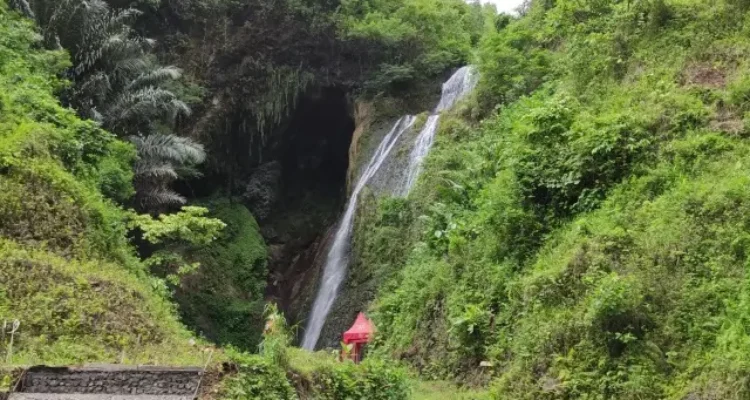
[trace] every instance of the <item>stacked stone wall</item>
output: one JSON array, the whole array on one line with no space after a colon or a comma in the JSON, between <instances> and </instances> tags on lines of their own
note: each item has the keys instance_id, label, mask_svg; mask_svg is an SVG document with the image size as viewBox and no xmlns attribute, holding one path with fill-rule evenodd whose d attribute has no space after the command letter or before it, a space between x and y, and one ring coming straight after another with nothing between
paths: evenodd
<instances>
[{"instance_id":1,"label":"stacked stone wall","mask_svg":"<svg viewBox=\"0 0 750 400\"><path fill-rule=\"evenodd\" d=\"M136 367L130 368L116 367L88 368L65 368L35 367L26 371L18 391L24 393L89 394L134 395L181 395L192 396L196 391L200 382L201 374L201 368L180 368Z\"/></svg>"}]
</instances>

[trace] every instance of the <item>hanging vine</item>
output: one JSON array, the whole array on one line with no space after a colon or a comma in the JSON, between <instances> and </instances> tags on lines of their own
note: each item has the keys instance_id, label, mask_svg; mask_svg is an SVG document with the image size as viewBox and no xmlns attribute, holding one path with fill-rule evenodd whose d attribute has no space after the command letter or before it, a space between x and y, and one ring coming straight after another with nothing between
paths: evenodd
<instances>
[{"instance_id":1,"label":"hanging vine","mask_svg":"<svg viewBox=\"0 0 750 400\"><path fill-rule=\"evenodd\" d=\"M294 68L283 66L275 68L271 67L265 81L265 91L254 102L252 108L255 114L257 131L264 144L269 130L281 123L293 110L301 94L314 82L315 76L301 67Z\"/></svg>"}]
</instances>

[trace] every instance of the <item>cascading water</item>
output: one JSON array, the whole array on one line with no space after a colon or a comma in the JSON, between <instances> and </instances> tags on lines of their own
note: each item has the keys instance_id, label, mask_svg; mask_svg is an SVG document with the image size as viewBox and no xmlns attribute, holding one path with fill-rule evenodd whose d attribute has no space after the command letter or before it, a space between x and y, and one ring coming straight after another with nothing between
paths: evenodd
<instances>
[{"instance_id":1,"label":"cascading water","mask_svg":"<svg viewBox=\"0 0 750 400\"><path fill-rule=\"evenodd\" d=\"M354 218L360 193L381 167L405 132L409 131L415 123L416 117L408 115L398 120L380 143L356 184L349 199L344 213L340 220L331 246L326 257L321 283L309 317L301 347L310 350L314 350L327 317L332 307L345 276L349 261L349 254ZM461 98L472 90L476 84L477 78L473 68L468 66L460 69L443 85L440 102L426 122L416 139L409 157L409 162L403 182L393 182L398 194L407 195L419 174L422 161L432 147L439 120L439 113L450 108Z\"/></svg>"},{"instance_id":2,"label":"cascading water","mask_svg":"<svg viewBox=\"0 0 750 400\"><path fill-rule=\"evenodd\" d=\"M429 152L433 144L435 135L437 131L440 117L440 113L453 107L457 101L473 90L478 80L478 77L473 67L469 66L465 66L460 69L447 81L443 84L441 100L431 116L429 116L424 126L417 137L409 158L409 163L404 182L399 193L403 196L407 195L413 186L421 170L421 165L423 160Z\"/></svg>"},{"instance_id":3,"label":"cascading water","mask_svg":"<svg viewBox=\"0 0 750 400\"><path fill-rule=\"evenodd\" d=\"M348 263L349 250L352 231L352 227L358 199L360 193L370 179L374 176L404 132L410 129L414 123L416 118L412 116L405 116L398 120L389 133L384 137L355 186L339 224L331 247L327 255L324 267L323 276L305 332L302 347L309 350L314 350L327 316L334 302L340 286L345 276Z\"/></svg>"},{"instance_id":4,"label":"cascading water","mask_svg":"<svg viewBox=\"0 0 750 400\"><path fill-rule=\"evenodd\" d=\"M415 182L420 172L422 161L426 156L431 148L434 140L434 136L437 130L440 117L439 114L429 116L423 128L417 137L413 148L410 154L408 167L405 174L405 179L398 193L402 196L406 196Z\"/></svg>"}]
</instances>

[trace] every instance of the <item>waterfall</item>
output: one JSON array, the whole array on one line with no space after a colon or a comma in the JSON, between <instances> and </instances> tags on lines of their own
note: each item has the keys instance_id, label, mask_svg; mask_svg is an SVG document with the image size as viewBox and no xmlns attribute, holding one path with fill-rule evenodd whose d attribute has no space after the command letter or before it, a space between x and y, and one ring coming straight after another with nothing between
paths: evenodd
<instances>
[{"instance_id":1,"label":"waterfall","mask_svg":"<svg viewBox=\"0 0 750 400\"><path fill-rule=\"evenodd\" d=\"M478 75L473 66L465 66L456 71L443 85L441 98L437 107L435 108L434 113L439 113L447 110L453 107L456 103L459 100L472 91L478 82Z\"/></svg>"},{"instance_id":2,"label":"waterfall","mask_svg":"<svg viewBox=\"0 0 750 400\"><path fill-rule=\"evenodd\" d=\"M400 118L382 140L356 183L337 228L332 244L327 254L324 266L322 279L306 326L302 347L309 350L314 350L329 312L332 307L345 276L349 261L349 253L353 226L359 195L364 188L380 169L401 137L413 127L417 117L409 115ZM428 118L416 139L409 157L409 161L403 182L393 182L398 194L407 195L419 174L422 161L432 146L440 117L439 113L451 108L457 101L471 91L477 83L477 77L473 67L468 66L460 69L447 81L443 84L440 102L433 112Z\"/></svg>"},{"instance_id":3,"label":"waterfall","mask_svg":"<svg viewBox=\"0 0 750 400\"><path fill-rule=\"evenodd\" d=\"M421 165L423 160L429 152L433 144L435 135L437 131L440 117L440 113L453 107L457 101L473 90L478 80L478 77L473 67L469 66L465 66L460 69L447 81L443 84L440 102L433 112L428 118L424 126L417 137L413 148L410 154L408 166L404 181L399 194L406 196L413 186L421 171Z\"/></svg>"},{"instance_id":4,"label":"waterfall","mask_svg":"<svg viewBox=\"0 0 750 400\"><path fill-rule=\"evenodd\" d=\"M399 195L406 196L419 175L422 161L428 153L432 146L440 117L438 113L429 116L423 128L417 137L413 148L410 154L408 167L405 175L405 179L399 191Z\"/></svg>"},{"instance_id":5,"label":"waterfall","mask_svg":"<svg viewBox=\"0 0 750 400\"><path fill-rule=\"evenodd\" d=\"M359 195L361 191L387 158L393 148L403 134L412 127L416 118L412 116L404 116L397 121L391 130L382 140L356 184L347 204L346 209L340 221L332 244L325 261L322 280L308 322L302 344L303 349L314 350L327 316L334 302L340 286L345 276L348 264L349 250L354 218Z\"/></svg>"}]
</instances>

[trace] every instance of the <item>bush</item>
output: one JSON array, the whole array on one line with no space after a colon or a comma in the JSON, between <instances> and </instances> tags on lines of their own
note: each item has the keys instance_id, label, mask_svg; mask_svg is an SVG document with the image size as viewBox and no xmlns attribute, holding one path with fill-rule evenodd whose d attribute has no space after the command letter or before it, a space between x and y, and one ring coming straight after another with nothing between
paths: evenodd
<instances>
[{"instance_id":1,"label":"bush","mask_svg":"<svg viewBox=\"0 0 750 400\"><path fill-rule=\"evenodd\" d=\"M349 0L343 2L337 13L340 36L345 40L354 41L370 49L369 54L375 64L371 72L365 76L364 87L373 94L398 88L417 81L435 77L449 69L467 63L471 49L472 36L483 29L482 10L475 10L463 2L456 0L401 0L393 2L381 2L366 0Z\"/></svg>"},{"instance_id":2,"label":"bush","mask_svg":"<svg viewBox=\"0 0 750 400\"><path fill-rule=\"evenodd\" d=\"M356 236L357 259L381 261L378 269L396 271L386 283L377 287L371 315L379 330L377 353L402 359L418 369L423 376L492 384L493 399L619 398L624 399L746 398L744 349L749 341L744 322L747 265L748 145L733 132L715 132L725 120L739 121L745 113L744 63L733 54L748 43L738 19L727 14L737 6L723 2L623 2L559 0L535 3L527 15L485 38L478 52L482 74L478 95L483 110L495 112L478 122L467 115L446 115L417 186L406 200L396 203L413 222L381 236L376 247L366 247L372 237ZM687 71L704 62L717 77L735 76L725 88L722 80L686 82ZM385 223L369 216L361 231L377 233ZM385 249L399 249L397 257L377 257ZM494 367L479 368L483 360Z\"/></svg>"},{"instance_id":3,"label":"bush","mask_svg":"<svg viewBox=\"0 0 750 400\"><path fill-rule=\"evenodd\" d=\"M237 374L225 380L220 395L220 399L235 400L253 399L262 400L291 400L298 399L297 395L287 378L285 372L282 368L259 356L241 355L236 355L232 357L239 370Z\"/></svg>"},{"instance_id":4,"label":"bush","mask_svg":"<svg viewBox=\"0 0 750 400\"><path fill-rule=\"evenodd\" d=\"M245 206L225 198L219 198L204 202L209 211L209 216L224 221L227 225L211 243L186 250L184 258L187 262L200 264L197 271L181 279L180 285L176 288L175 297L180 306L180 311L186 323L198 332L221 345L231 345L248 352L257 349L262 331L263 298L267 280L267 249L257 223Z\"/></svg>"},{"instance_id":5,"label":"bush","mask_svg":"<svg viewBox=\"0 0 750 400\"><path fill-rule=\"evenodd\" d=\"M229 356L237 365L238 373L224 382L220 397L224 399L260 399L277 400L314 398L335 400L353 398L381 400L404 400L408 398L409 390L405 374L401 369L381 360L369 358L359 365L349 361L338 361L337 354L313 353L301 349L288 347L290 339L285 320L273 304L267 307L267 320L260 349L260 355L251 355L230 351Z\"/></svg>"},{"instance_id":6,"label":"bush","mask_svg":"<svg viewBox=\"0 0 750 400\"><path fill-rule=\"evenodd\" d=\"M513 21L509 26L497 32L486 35L480 45L479 59L480 83L477 89L480 105L485 111L489 111L497 105L509 104L523 96L528 94L540 87L543 83L551 78L552 71L551 64L553 62L552 53L541 47L535 39L527 20Z\"/></svg>"},{"instance_id":7,"label":"bush","mask_svg":"<svg viewBox=\"0 0 750 400\"><path fill-rule=\"evenodd\" d=\"M405 375L400 371L390 366L386 362L373 360L366 360L361 364L357 365L350 362L335 364L313 373L313 384L316 389L316 399L329 400L352 398L363 398L377 400L404 400L409 398L409 389L406 383Z\"/></svg>"}]
</instances>

